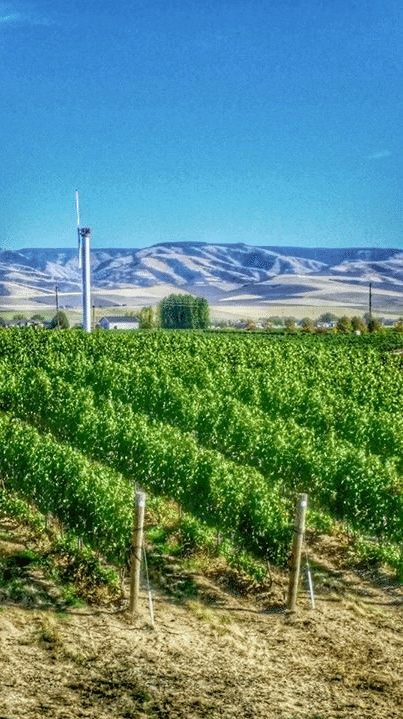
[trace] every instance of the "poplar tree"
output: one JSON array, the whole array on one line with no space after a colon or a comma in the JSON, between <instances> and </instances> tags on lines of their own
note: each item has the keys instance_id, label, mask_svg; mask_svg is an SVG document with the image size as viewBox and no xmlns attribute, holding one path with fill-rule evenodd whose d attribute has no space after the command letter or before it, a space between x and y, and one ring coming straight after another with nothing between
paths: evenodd
<instances>
[{"instance_id":1,"label":"poplar tree","mask_svg":"<svg viewBox=\"0 0 403 719\"><path fill-rule=\"evenodd\" d=\"M169 329L206 329L209 325L209 307L206 299L189 295L178 295L172 294L162 300L159 306L160 322L162 328Z\"/></svg>"}]
</instances>

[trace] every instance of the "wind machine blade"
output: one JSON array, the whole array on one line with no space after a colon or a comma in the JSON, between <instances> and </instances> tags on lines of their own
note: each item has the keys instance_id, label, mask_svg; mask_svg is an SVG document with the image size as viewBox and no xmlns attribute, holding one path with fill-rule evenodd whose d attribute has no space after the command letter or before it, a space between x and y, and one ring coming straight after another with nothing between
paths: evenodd
<instances>
[{"instance_id":1,"label":"wind machine blade","mask_svg":"<svg viewBox=\"0 0 403 719\"><path fill-rule=\"evenodd\" d=\"M78 244L78 269L82 269L81 247L81 242L80 223L79 202L79 197L78 190L76 190L76 214L77 222Z\"/></svg>"}]
</instances>

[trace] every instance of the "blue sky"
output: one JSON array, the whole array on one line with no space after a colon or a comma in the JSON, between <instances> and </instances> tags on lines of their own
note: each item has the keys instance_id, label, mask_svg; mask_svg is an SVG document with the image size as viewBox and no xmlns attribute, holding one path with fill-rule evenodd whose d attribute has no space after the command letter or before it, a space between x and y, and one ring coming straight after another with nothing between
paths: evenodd
<instances>
[{"instance_id":1,"label":"blue sky","mask_svg":"<svg viewBox=\"0 0 403 719\"><path fill-rule=\"evenodd\" d=\"M0 113L1 159L0 248L16 249L31 246L67 247L75 245L75 188L79 189L82 223L93 228L93 247L146 247L161 241L200 241L265 245L402 247L403 6L399 0L225 0L146 0L114 3L89 1L0 2Z\"/></svg>"}]
</instances>

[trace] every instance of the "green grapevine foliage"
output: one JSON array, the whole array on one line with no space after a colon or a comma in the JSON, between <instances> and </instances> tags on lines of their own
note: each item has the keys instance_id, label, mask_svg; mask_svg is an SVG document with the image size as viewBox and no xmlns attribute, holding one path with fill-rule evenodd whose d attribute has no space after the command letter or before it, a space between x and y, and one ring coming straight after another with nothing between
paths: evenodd
<instances>
[{"instance_id":1,"label":"green grapevine foliage","mask_svg":"<svg viewBox=\"0 0 403 719\"><path fill-rule=\"evenodd\" d=\"M173 332L84 335L78 332L56 333L5 330L0 333L0 409L19 419L26 432L36 431L36 446L52 441L52 447L75 452L88 461L95 460L100 470L119 473L158 493L167 494L203 520L238 534L247 547L280 560L286 556L292 510L297 492L307 491L312 507L325 510L366 533L397 542L403 541L403 363L400 355L390 351L403 345L400 336L336 337L324 336L253 337ZM16 476L23 471L15 454ZM13 476L11 460L6 466L8 476ZM75 505L77 517L85 510Z\"/></svg>"}]
</instances>

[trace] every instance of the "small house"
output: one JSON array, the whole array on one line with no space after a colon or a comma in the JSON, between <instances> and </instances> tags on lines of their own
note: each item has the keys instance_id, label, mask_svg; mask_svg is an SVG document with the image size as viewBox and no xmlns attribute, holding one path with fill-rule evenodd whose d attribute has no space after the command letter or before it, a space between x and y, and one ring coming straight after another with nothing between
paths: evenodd
<instances>
[{"instance_id":1,"label":"small house","mask_svg":"<svg viewBox=\"0 0 403 719\"><path fill-rule=\"evenodd\" d=\"M113 316L105 316L99 321L98 325L104 329L130 330L134 330L139 329L139 319L136 317L124 316L120 316L117 315Z\"/></svg>"}]
</instances>

